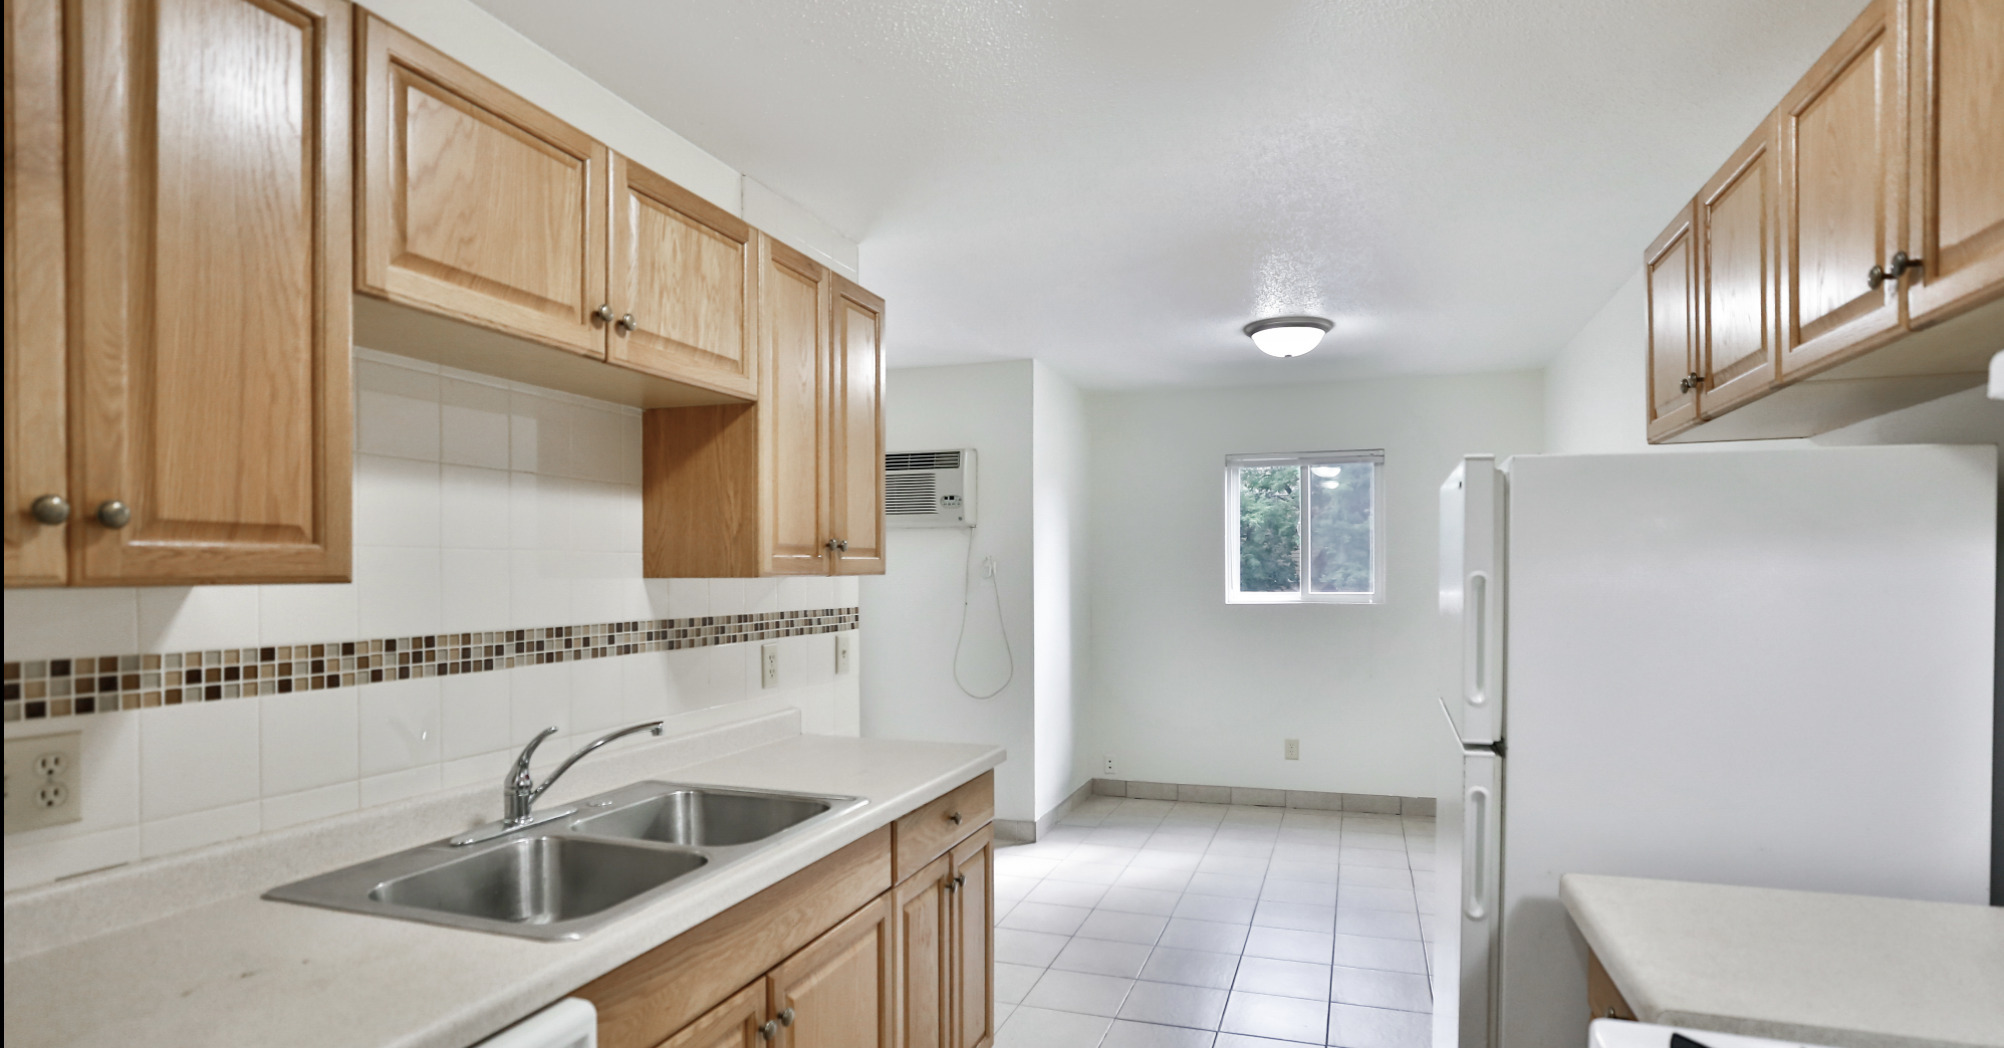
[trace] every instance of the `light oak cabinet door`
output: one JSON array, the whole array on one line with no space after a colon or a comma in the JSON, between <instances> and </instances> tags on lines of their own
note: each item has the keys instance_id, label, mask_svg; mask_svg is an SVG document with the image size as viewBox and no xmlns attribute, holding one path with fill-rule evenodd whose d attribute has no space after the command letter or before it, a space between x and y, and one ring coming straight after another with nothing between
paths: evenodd
<instances>
[{"instance_id":1,"label":"light oak cabinet door","mask_svg":"<svg viewBox=\"0 0 2004 1048\"><path fill-rule=\"evenodd\" d=\"M1647 316L1648 407L1647 434L1654 441L1689 427L1697 421L1697 359L1699 315L1696 291L1697 249L1693 208L1687 205L1645 253L1645 285Z\"/></svg>"},{"instance_id":2,"label":"light oak cabinet door","mask_svg":"<svg viewBox=\"0 0 2004 1048\"><path fill-rule=\"evenodd\" d=\"M828 369L827 296L829 276L824 268L802 254L761 235L760 295L764 351L761 398L758 408L762 429L760 447L763 575L828 574L830 533L828 529Z\"/></svg>"},{"instance_id":3,"label":"light oak cabinet door","mask_svg":"<svg viewBox=\"0 0 2004 1048\"><path fill-rule=\"evenodd\" d=\"M767 1011L768 995L765 980L760 980L740 991L662 1043L657 1048L764 1048L767 1039L761 1029L771 1020Z\"/></svg>"},{"instance_id":4,"label":"light oak cabinet door","mask_svg":"<svg viewBox=\"0 0 2004 1048\"><path fill-rule=\"evenodd\" d=\"M844 278L832 277L830 331L830 533L835 542L834 573L841 575L878 574L884 573L883 410L884 358L882 348L883 300Z\"/></svg>"},{"instance_id":5,"label":"light oak cabinet door","mask_svg":"<svg viewBox=\"0 0 2004 1048\"><path fill-rule=\"evenodd\" d=\"M1778 116L1781 186L1785 320L1780 371L1785 378L1824 366L1881 342L1900 325L1899 280L1876 277L1903 248L1900 236L1906 155L1901 87L1905 31L1900 0L1874 0L1781 103Z\"/></svg>"},{"instance_id":6,"label":"light oak cabinet door","mask_svg":"<svg viewBox=\"0 0 2004 1048\"><path fill-rule=\"evenodd\" d=\"M985 1048L992 1043L994 1034L993 969L993 827L990 823L959 844L949 853L953 872L951 897L953 934L950 955L954 1034L951 1048Z\"/></svg>"},{"instance_id":7,"label":"light oak cabinet door","mask_svg":"<svg viewBox=\"0 0 2004 1048\"><path fill-rule=\"evenodd\" d=\"M750 225L624 157L612 157L609 230L608 295L614 318L607 359L623 366L747 398L757 397L757 253Z\"/></svg>"},{"instance_id":8,"label":"light oak cabinet door","mask_svg":"<svg viewBox=\"0 0 2004 1048\"><path fill-rule=\"evenodd\" d=\"M340 580L349 574L351 225L350 164L350 6L343 0L88 0L67 8L72 176L73 376L73 583L124 583ZM101 524L96 509L115 500L130 508L128 525Z\"/></svg>"},{"instance_id":9,"label":"light oak cabinet door","mask_svg":"<svg viewBox=\"0 0 2004 1048\"><path fill-rule=\"evenodd\" d=\"M485 327L603 360L606 329L596 314L605 301L605 186L608 155L604 145L372 15L361 31L361 192L358 280L360 290Z\"/></svg>"},{"instance_id":10,"label":"light oak cabinet door","mask_svg":"<svg viewBox=\"0 0 2004 1048\"><path fill-rule=\"evenodd\" d=\"M893 897L887 892L784 962L768 976L770 1014L781 1024L775 1048L894 1048L895 949Z\"/></svg>"},{"instance_id":11,"label":"light oak cabinet door","mask_svg":"<svg viewBox=\"0 0 2004 1048\"><path fill-rule=\"evenodd\" d=\"M1912 153L1908 191L1910 214L1909 250L1921 258L1920 268L1905 279L1910 327L1922 327L2004 294L2004 4L1993 0L1911 0L1909 87Z\"/></svg>"},{"instance_id":12,"label":"light oak cabinet door","mask_svg":"<svg viewBox=\"0 0 2004 1048\"><path fill-rule=\"evenodd\" d=\"M1696 201L1697 241L1701 246L1697 303L1701 337L1698 349L1698 414L1707 419L1768 390L1774 383L1779 331L1776 192L1779 184L1771 120L1745 142L1703 188Z\"/></svg>"},{"instance_id":13,"label":"light oak cabinet door","mask_svg":"<svg viewBox=\"0 0 2004 1048\"><path fill-rule=\"evenodd\" d=\"M7 587L60 585L67 581L66 524L43 524L32 513L36 500L48 495L67 500L65 211L61 0L5 0L5 47L4 304L4 476L4 574Z\"/></svg>"},{"instance_id":14,"label":"light oak cabinet door","mask_svg":"<svg viewBox=\"0 0 2004 1048\"><path fill-rule=\"evenodd\" d=\"M901 1048L948 1048L955 1024L952 1012L953 961L950 955L954 912L950 887L954 870L950 856L944 854L895 889L897 928L897 1034Z\"/></svg>"}]
</instances>

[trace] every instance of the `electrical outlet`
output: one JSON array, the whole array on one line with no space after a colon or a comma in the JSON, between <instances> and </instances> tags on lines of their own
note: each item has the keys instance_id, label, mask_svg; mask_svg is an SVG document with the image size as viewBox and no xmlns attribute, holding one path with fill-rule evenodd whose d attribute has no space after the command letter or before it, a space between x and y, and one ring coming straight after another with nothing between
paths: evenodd
<instances>
[{"instance_id":1,"label":"electrical outlet","mask_svg":"<svg viewBox=\"0 0 2004 1048\"><path fill-rule=\"evenodd\" d=\"M847 632L835 634L835 658L834 673L839 676L849 674L852 662L852 650L853 636Z\"/></svg>"},{"instance_id":2,"label":"electrical outlet","mask_svg":"<svg viewBox=\"0 0 2004 1048\"><path fill-rule=\"evenodd\" d=\"M1299 760L1300 756L1299 739L1289 738L1284 740L1284 759L1289 760Z\"/></svg>"},{"instance_id":3,"label":"electrical outlet","mask_svg":"<svg viewBox=\"0 0 2004 1048\"><path fill-rule=\"evenodd\" d=\"M778 644L768 643L762 645L760 649L761 689L770 689L778 686L779 668Z\"/></svg>"},{"instance_id":4,"label":"electrical outlet","mask_svg":"<svg viewBox=\"0 0 2004 1048\"><path fill-rule=\"evenodd\" d=\"M1104 775L1110 777L1117 776L1117 772L1115 758L1111 755L1104 756Z\"/></svg>"},{"instance_id":5,"label":"electrical outlet","mask_svg":"<svg viewBox=\"0 0 2004 1048\"><path fill-rule=\"evenodd\" d=\"M4 746L4 832L8 834L81 821L80 774L80 732L58 734L7 739Z\"/></svg>"}]
</instances>

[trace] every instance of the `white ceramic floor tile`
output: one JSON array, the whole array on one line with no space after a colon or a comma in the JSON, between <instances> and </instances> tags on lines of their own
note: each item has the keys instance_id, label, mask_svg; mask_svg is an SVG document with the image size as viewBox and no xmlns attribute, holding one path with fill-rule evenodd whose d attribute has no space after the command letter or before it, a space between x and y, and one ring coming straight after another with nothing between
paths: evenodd
<instances>
[{"instance_id":1,"label":"white ceramic floor tile","mask_svg":"<svg viewBox=\"0 0 2004 1048\"><path fill-rule=\"evenodd\" d=\"M1339 1048L1427 1048L1431 1037L1431 1015L1423 1012L1408 1012L1338 1004L1331 1004L1327 1042Z\"/></svg>"},{"instance_id":2,"label":"white ceramic floor tile","mask_svg":"<svg viewBox=\"0 0 2004 1048\"><path fill-rule=\"evenodd\" d=\"M1322 1040L1327 1030L1327 1002L1234 991L1231 995L1221 1026L1222 1031L1308 1043Z\"/></svg>"},{"instance_id":3,"label":"white ceramic floor tile","mask_svg":"<svg viewBox=\"0 0 2004 1048\"><path fill-rule=\"evenodd\" d=\"M1131 979L1138 977L1153 948L1149 944L1080 937L1074 937L1050 966L1054 969L1114 976Z\"/></svg>"},{"instance_id":4,"label":"white ceramic floor tile","mask_svg":"<svg viewBox=\"0 0 2004 1048\"><path fill-rule=\"evenodd\" d=\"M1248 929L1243 925L1172 918L1157 944L1180 948L1218 952L1239 953L1243 951Z\"/></svg>"},{"instance_id":5,"label":"white ceramic floor tile","mask_svg":"<svg viewBox=\"0 0 2004 1048\"><path fill-rule=\"evenodd\" d=\"M1069 940L1066 936L1047 933L998 928L995 934L995 961L1032 966L1040 969L1049 966Z\"/></svg>"},{"instance_id":6,"label":"white ceramic floor tile","mask_svg":"<svg viewBox=\"0 0 2004 1048\"><path fill-rule=\"evenodd\" d=\"M1334 952L1334 964L1346 967L1424 974L1428 970L1420 943L1409 940L1376 938L1345 934L1335 935Z\"/></svg>"},{"instance_id":7,"label":"white ceramic floor tile","mask_svg":"<svg viewBox=\"0 0 2004 1048\"><path fill-rule=\"evenodd\" d=\"M1341 1003L1409 1011L1428 1011L1431 1007L1430 991L1426 975L1351 968L1335 968L1333 974L1330 997Z\"/></svg>"},{"instance_id":8,"label":"white ceramic floor tile","mask_svg":"<svg viewBox=\"0 0 2004 1048\"><path fill-rule=\"evenodd\" d=\"M1134 979L1088 973L1051 969L1044 974L1022 1002L1025 1007L1031 1007L1111 1017L1118 1013L1122 1003L1135 983Z\"/></svg>"},{"instance_id":9,"label":"white ceramic floor tile","mask_svg":"<svg viewBox=\"0 0 2004 1048\"><path fill-rule=\"evenodd\" d=\"M1012 909L1008 917L998 923L1001 928L1069 935L1073 934L1093 911L1086 907L1064 906L1026 901Z\"/></svg>"},{"instance_id":10,"label":"white ceramic floor tile","mask_svg":"<svg viewBox=\"0 0 2004 1048\"><path fill-rule=\"evenodd\" d=\"M1096 909L1079 927L1076 934L1082 937L1114 940L1124 942L1154 944L1161 935L1170 918L1158 915L1128 913Z\"/></svg>"},{"instance_id":11,"label":"white ceramic floor tile","mask_svg":"<svg viewBox=\"0 0 2004 1048\"><path fill-rule=\"evenodd\" d=\"M1110 1018L1045 1009L1024 1005L1016 1008L997 1032L996 1048L1096 1048L1113 1022Z\"/></svg>"},{"instance_id":12,"label":"white ceramic floor tile","mask_svg":"<svg viewBox=\"0 0 2004 1048\"><path fill-rule=\"evenodd\" d=\"M1226 990L1165 983L1136 982L1119 1011L1119 1018L1168 1026L1215 1030L1221 1020L1229 995Z\"/></svg>"},{"instance_id":13,"label":"white ceramic floor tile","mask_svg":"<svg viewBox=\"0 0 2004 1048\"><path fill-rule=\"evenodd\" d=\"M1211 1031L1165 1026L1120 1019L1115 1021L1099 1048L1212 1048L1214 1035Z\"/></svg>"},{"instance_id":14,"label":"white ceramic floor tile","mask_svg":"<svg viewBox=\"0 0 2004 1048\"><path fill-rule=\"evenodd\" d=\"M1146 981L1229 990L1241 959L1238 954L1184 949L1157 945L1140 972L1140 977Z\"/></svg>"},{"instance_id":15,"label":"white ceramic floor tile","mask_svg":"<svg viewBox=\"0 0 2004 1048\"><path fill-rule=\"evenodd\" d=\"M1192 877L1185 890L1188 894L1219 896L1247 899L1261 898L1263 878L1258 876L1215 873L1198 873Z\"/></svg>"},{"instance_id":16,"label":"white ceramic floor tile","mask_svg":"<svg viewBox=\"0 0 2004 1048\"><path fill-rule=\"evenodd\" d=\"M994 992L996 1001L1011 1004L1020 1003L1044 972L1043 968L1029 965L1015 964L998 961L994 966Z\"/></svg>"},{"instance_id":17,"label":"white ceramic floor tile","mask_svg":"<svg viewBox=\"0 0 2004 1048\"><path fill-rule=\"evenodd\" d=\"M1315 1000L1329 1000L1331 966L1326 964L1258 957L1244 957L1240 963L1233 987L1236 991Z\"/></svg>"},{"instance_id":18,"label":"white ceramic floor tile","mask_svg":"<svg viewBox=\"0 0 2004 1048\"><path fill-rule=\"evenodd\" d=\"M1245 955L1286 960L1326 963L1330 961L1333 936L1329 933L1265 927L1255 927L1251 931L1244 949Z\"/></svg>"},{"instance_id":19,"label":"white ceramic floor tile","mask_svg":"<svg viewBox=\"0 0 2004 1048\"><path fill-rule=\"evenodd\" d=\"M1092 907L1099 903L1108 890L1106 886L1087 883L1046 879L1038 883L1021 896L1024 901L1078 907Z\"/></svg>"},{"instance_id":20,"label":"white ceramic floor tile","mask_svg":"<svg viewBox=\"0 0 2004 1048\"><path fill-rule=\"evenodd\" d=\"M1166 916L1172 913L1181 897L1177 892L1120 886L1116 885L1107 889L1096 905L1098 909L1123 912L1151 914Z\"/></svg>"},{"instance_id":21,"label":"white ceramic floor tile","mask_svg":"<svg viewBox=\"0 0 2004 1048\"><path fill-rule=\"evenodd\" d=\"M1347 908L1374 909L1404 912L1414 912L1416 907L1416 892L1410 887L1403 888L1373 887L1357 885L1344 885L1338 900L1339 905Z\"/></svg>"},{"instance_id":22,"label":"white ceramic floor tile","mask_svg":"<svg viewBox=\"0 0 2004 1048\"><path fill-rule=\"evenodd\" d=\"M1413 940L1421 938L1419 924L1415 914L1389 911L1359 910L1344 910L1335 928L1342 934Z\"/></svg>"},{"instance_id":23,"label":"white ceramic floor tile","mask_svg":"<svg viewBox=\"0 0 2004 1048\"><path fill-rule=\"evenodd\" d=\"M1253 925L1264 927L1275 927L1295 930L1328 932L1333 930L1336 915L1335 907L1265 900L1260 902L1252 920Z\"/></svg>"}]
</instances>

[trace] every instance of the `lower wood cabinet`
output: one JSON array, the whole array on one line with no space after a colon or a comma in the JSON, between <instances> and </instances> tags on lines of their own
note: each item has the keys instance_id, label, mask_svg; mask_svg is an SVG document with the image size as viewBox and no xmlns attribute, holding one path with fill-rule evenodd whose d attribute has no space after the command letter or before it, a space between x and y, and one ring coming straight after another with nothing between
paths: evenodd
<instances>
[{"instance_id":1,"label":"lower wood cabinet","mask_svg":"<svg viewBox=\"0 0 2004 1048\"><path fill-rule=\"evenodd\" d=\"M986 773L574 992L598 1007L600 1048L986 1048L993 1043L993 773ZM893 854L917 860L893 876ZM956 824L936 810L943 802L963 817ZM940 821L956 828L949 838L936 832Z\"/></svg>"}]
</instances>

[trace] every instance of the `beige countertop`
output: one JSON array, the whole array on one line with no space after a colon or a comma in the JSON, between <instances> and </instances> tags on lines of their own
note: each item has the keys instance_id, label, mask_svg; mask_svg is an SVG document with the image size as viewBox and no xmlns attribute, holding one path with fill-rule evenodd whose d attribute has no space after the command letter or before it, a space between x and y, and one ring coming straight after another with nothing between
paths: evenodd
<instances>
[{"instance_id":1,"label":"beige countertop","mask_svg":"<svg viewBox=\"0 0 2004 1048\"><path fill-rule=\"evenodd\" d=\"M1568 874L1562 878L1560 899L1641 1021L1851 1048L1913 1048L1917 1046L2004 1046L2004 908L1959 904L1621 877Z\"/></svg>"},{"instance_id":2,"label":"beige countertop","mask_svg":"<svg viewBox=\"0 0 2004 1048\"><path fill-rule=\"evenodd\" d=\"M320 824L8 896L4 1039L9 1048L128 1045L320 1048L464 1048L818 860L1005 759L997 747L806 736L778 721L634 747L580 764L572 787L550 804L645 778L862 796L870 803L743 861L731 874L698 882L578 941L542 942L262 900L259 893L280 883L451 834L498 804L498 789L464 791L328 820Z\"/></svg>"}]
</instances>

